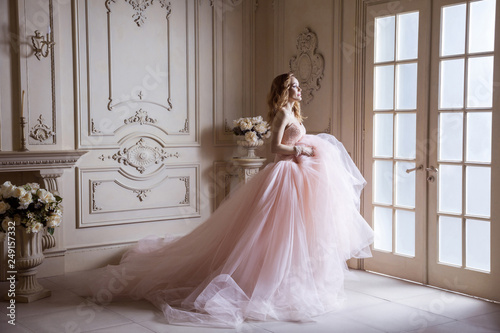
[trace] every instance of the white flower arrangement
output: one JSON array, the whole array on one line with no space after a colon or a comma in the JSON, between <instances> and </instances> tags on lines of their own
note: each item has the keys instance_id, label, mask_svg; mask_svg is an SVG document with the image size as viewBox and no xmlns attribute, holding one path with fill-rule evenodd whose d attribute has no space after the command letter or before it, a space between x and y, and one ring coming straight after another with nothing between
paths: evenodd
<instances>
[{"instance_id":1,"label":"white flower arrangement","mask_svg":"<svg viewBox=\"0 0 500 333\"><path fill-rule=\"evenodd\" d=\"M232 122L234 126L232 130L236 136L244 136L245 141L251 144L262 144L264 139L270 138L271 133L269 124L260 116L257 117L252 117L240 118Z\"/></svg>"},{"instance_id":2,"label":"white flower arrangement","mask_svg":"<svg viewBox=\"0 0 500 333\"><path fill-rule=\"evenodd\" d=\"M35 183L30 183L20 186L16 186L8 181L0 186L0 219L1 223L0 232L7 232L9 224L15 223L16 226L23 226L27 233L37 233L47 227L47 231L52 235L55 228L61 224L62 218L62 211L60 205L62 198L44 189L41 189L39 184Z\"/></svg>"}]
</instances>

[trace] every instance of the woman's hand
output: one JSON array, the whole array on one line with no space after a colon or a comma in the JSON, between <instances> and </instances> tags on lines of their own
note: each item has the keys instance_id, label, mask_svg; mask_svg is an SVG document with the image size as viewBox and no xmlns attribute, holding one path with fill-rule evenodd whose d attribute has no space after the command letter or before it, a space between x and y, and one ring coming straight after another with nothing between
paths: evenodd
<instances>
[{"instance_id":1,"label":"woman's hand","mask_svg":"<svg viewBox=\"0 0 500 333\"><path fill-rule=\"evenodd\" d=\"M303 146L302 150L303 148L302 154L308 156L314 156L314 149L312 147L304 146Z\"/></svg>"},{"instance_id":2,"label":"woman's hand","mask_svg":"<svg viewBox=\"0 0 500 333\"><path fill-rule=\"evenodd\" d=\"M298 156L303 155L310 156L314 156L314 150L312 147L304 146L294 146L295 155Z\"/></svg>"}]
</instances>

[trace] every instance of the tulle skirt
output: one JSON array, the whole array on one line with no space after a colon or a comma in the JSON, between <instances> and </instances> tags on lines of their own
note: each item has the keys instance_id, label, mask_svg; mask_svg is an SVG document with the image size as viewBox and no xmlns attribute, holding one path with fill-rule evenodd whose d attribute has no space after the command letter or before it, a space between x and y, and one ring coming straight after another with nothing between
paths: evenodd
<instances>
[{"instance_id":1,"label":"tulle skirt","mask_svg":"<svg viewBox=\"0 0 500 333\"><path fill-rule=\"evenodd\" d=\"M318 136L306 135L296 144L314 146L314 157L277 156L276 162L269 164L248 183L237 190L201 225L189 234L174 241L150 237L142 240L124 255L119 265L106 267L102 274L91 287L95 299L106 302L117 298L147 299L161 309L169 323L195 326L234 327L246 320L306 321L315 316L334 310L343 298L344 275L347 271L346 260L352 257L362 258L370 256L369 246L373 239L373 231L359 213L359 197L365 181L343 147L333 136L323 134Z\"/></svg>"}]
</instances>

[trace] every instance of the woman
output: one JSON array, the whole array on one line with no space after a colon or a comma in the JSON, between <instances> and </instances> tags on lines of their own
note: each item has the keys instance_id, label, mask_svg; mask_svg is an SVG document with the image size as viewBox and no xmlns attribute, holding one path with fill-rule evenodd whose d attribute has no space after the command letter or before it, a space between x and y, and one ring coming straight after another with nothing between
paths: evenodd
<instances>
[{"instance_id":1,"label":"woman","mask_svg":"<svg viewBox=\"0 0 500 333\"><path fill-rule=\"evenodd\" d=\"M204 326L233 327L247 320L278 320L303 321L335 309L342 299L344 275L347 270L345 261L353 256L361 258L370 256L369 245L372 241L373 232L359 213L359 194L365 183L363 178L341 144L330 135L311 136L305 134L300 108L301 92L298 80L291 74L284 74L274 78L268 100L270 120L272 124L272 150L276 155L275 162L268 165L244 186L240 188L217 209L208 220L189 234L173 242L156 239L145 239L124 255L118 266L108 266L105 273L94 286L93 293L98 301L109 301L111 297L123 296L149 300L163 311L169 323ZM116 276L122 276L121 284L116 285Z\"/></svg>"}]
</instances>

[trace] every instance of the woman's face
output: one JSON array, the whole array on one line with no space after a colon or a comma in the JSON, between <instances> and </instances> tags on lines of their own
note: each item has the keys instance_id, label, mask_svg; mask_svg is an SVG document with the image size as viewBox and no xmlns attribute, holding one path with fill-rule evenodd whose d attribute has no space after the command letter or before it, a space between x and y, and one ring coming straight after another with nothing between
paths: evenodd
<instances>
[{"instance_id":1,"label":"woman's face","mask_svg":"<svg viewBox=\"0 0 500 333\"><path fill-rule=\"evenodd\" d=\"M300 88L298 80L294 77L292 77L291 82L291 84L289 90L289 101L297 101L297 102L301 101L301 93L302 89Z\"/></svg>"}]
</instances>

